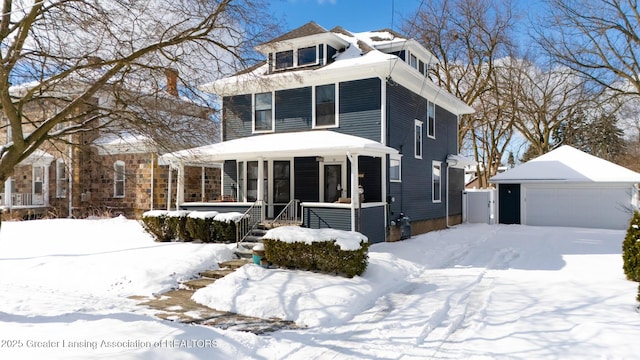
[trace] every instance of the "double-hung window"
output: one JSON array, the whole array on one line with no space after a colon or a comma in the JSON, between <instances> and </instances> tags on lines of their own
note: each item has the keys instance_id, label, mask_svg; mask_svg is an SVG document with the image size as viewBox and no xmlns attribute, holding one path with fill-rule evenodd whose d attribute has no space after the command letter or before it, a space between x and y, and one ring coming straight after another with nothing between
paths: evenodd
<instances>
[{"instance_id":1,"label":"double-hung window","mask_svg":"<svg viewBox=\"0 0 640 360\"><path fill-rule=\"evenodd\" d=\"M337 125L336 118L336 90L335 84L327 84L329 85L316 86L315 91L315 127L331 127Z\"/></svg>"},{"instance_id":2,"label":"double-hung window","mask_svg":"<svg viewBox=\"0 0 640 360\"><path fill-rule=\"evenodd\" d=\"M427 136L430 138L435 138L435 105L434 103L429 101L427 104Z\"/></svg>"},{"instance_id":3,"label":"double-hung window","mask_svg":"<svg viewBox=\"0 0 640 360\"><path fill-rule=\"evenodd\" d=\"M423 143L423 122L416 119L415 121L414 140L414 154L415 158L420 159L422 159Z\"/></svg>"},{"instance_id":4,"label":"double-hung window","mask_svg":"<svg viewBox=\"0 0 640 360\"><path fill-rule=\"evenodd\" d=\"M432 202L437 203L441 202L441 162L437 161L433 161L432 164Z\"/></svg>"},{"instance_id":5,"label":"double-hung window","mask_svg":"<svg viewBox=\"0 0 640 360\"><path fill-rule=\"evenodd\" d=\"M114 197L119 198L123 198L125 195L125 165L124 161L119 161L114 162Z\"/></svg>"},{"instance_id":6,"label":"double-hung window","mask_svg":"<svg viewBox=\"0 0 640 360\"><path fill-rule=\"evenodd\" d=\"M254 132L260 132L273 131L274 129L273 115L272 104L272 95L271 91L266 93L261 93L255 94L254 99Z\"/></svg>"},{"instance_id":7,"label":"double-hung window","mask_svg":"<svg viewBox=\"0 0 640 360\"><path fill-rule=\"evenodd\" d=\"M63 159L58 159L56 162L56 198L65 198L67 193L68 180L66 166Z\"/></svg>"}]
</instances>

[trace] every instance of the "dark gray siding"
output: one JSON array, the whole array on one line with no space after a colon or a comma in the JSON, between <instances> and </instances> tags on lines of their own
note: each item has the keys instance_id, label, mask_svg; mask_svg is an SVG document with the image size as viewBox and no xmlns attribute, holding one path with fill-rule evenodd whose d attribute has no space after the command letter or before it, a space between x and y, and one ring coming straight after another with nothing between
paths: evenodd
<instances>
[{"instance_id":1,"label":"dark gray siding","mask_svg":"<svg viewBox=\"0 0 640 360\"><path fill-rule=\"evenodd\" d=\"M335 130L345 134L357 136L379 142L381 141L381 80L377 78L366 79L339 83L339 128Z\"/></svg>"},{"instance_id":2,"label":"dark gray siding","mask_svg":"<svg viewBox=\"0 0 640 360\"><path fill-rule=\"evenodd\" d=\"M464 170L451 168L449 171L450 180L449 185L449 215L457 215L462 214L462 194L464 190Z\"/></svg>"},{"instance_id":3,"label":"dark gray siding","mask_svg":"<svg viewBox=\"0 0 640 360\"><path fill-rule=\"evenodd\" d=\"M276 128L276 132L299 131L310 130L312 125L312 90L310 86L305 88L289 89L276 92L275 104L276 118L275 124Z\"/></svg>"},{"instance_id":4,"label":"dark gray siding","mask_svg":"<svg viewBox=\"0 0 640 360\"><path fill-rule=\"evenodd\" d=\"M362 208L362 226L360 232L369 238L369 244L383 242L385 241L386 228L385 223L385 206L378 206L380 207L366 208ZM359 215L356 211L356 222L359 222Z\"/></svg>"},{"instance_id":5,"label":"dark gray siding","mask_svg":"<svg viewBox=\"0 0 640 360\"><path fill-rule=\"evenodd\" d=\"M225 161L223 168L223 186L224 186L222 194L228 196L233 196L234 200L236 198L237 194L235 190L237 185L237 165L236 161Z\"/></svg>"},{"instance_id":6,"label":"dark gray siding","mask_svg":"<svg viewBox=\"0 0 640 360\"><path fill-rule=\"evenodd\" d=\"M223 97L223 141L226 141L248 136L252 134L252 95L240 95L229 97Z\"/></svg>"},{"instance_id":7,"label":"dark gray siding","mask_svg":"<svg viewBox=\"0 0 640 360\"><path fill-rule=\"evenodd\" d=\"M294 176L295 180L294 189L294 197L303 202L307 201L310 202L316 202L320 201L319 186L319 165L314 157L298 157L294 159Z\"/></svg>"},{"instance_id":8,"label":"dark gray siding","mask_svg":"<svg viewBox=\"0 0 640 360\"><path fill-rule=\"evenodd\" d=\"M457 116L436 105L436 118L435 139L426 136L426 100L405 88L394 84L394 86L387 85L388 103L388 145L397 149L402 153L402 182L389 184L388 194L396 198L390 207L390 220L396 219L402 211L414 221L441 218L445 216L446 206L446 155L457 153ZM432 161L441 161L441 203L432 203ZM414 128L416 119L423 121L423 150L422 159L416 159L414 155Z\"/></svg>"},{"instance_id":9,"label":"dark gray siding","mask_svg":"<svg viewBox=\"0 0 640 360\"><path fill-rule=\"evenodd\" d=\"M358 164L359 168L358 169L360 173L364 175L364 177L360 179L360 183L363 187L364 191L364 202L382 202L382 195L381 162L381 158L377 158L365 156L360 156Z\"/></svg>"},{"instance_id":10,"label":"dark gray siding","mask_svg":"<svg viewBox=\"0 0 640 360\"><path fill-rule=\"evenodd\" d=\"M313 208L305 207L303 215L303 226L314 229L327 228L350 231L351 229L351 209L347 208Z\"/></svg>"}]
</instances>

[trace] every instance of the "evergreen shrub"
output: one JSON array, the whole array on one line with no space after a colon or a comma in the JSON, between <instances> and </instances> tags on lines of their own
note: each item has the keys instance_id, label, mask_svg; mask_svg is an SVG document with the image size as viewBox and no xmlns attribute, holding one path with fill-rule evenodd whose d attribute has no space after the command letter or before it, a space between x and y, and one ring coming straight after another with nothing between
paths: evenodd
<instances>
[{"instance_id":1,"label":"evergreen shrub","mask_svg":"<svg viewBox=\"0 0 640 360\"><path fill-rule=\"evenodd\" d=\"M368 250L369 244L366 242L360 242L360 248L356 250L342 250L335 240L323 241L315 241L310 243L298 242L287 242L271 239L263 239L265 250L265 256L268 261L274 265L288 268L312 271L317 271L325 273L342 274L348 277L352 277L364 273L368 263Z\"/></svg>"},{"instance_id":2,"label":"evergreen shrub","mask_svg":"<svg viewBox=\"0 0 640 360\"><path fill-rule=\"evenodd\" d=\"M173 238L173 230L168 227L167 220L167 211L156 210L143 213L142 218L142 222L144 226L145 230L155 237L156 241L165 242L171 241Z\"/></svg>"},{"instance_id":3,"label":"evergreen shrub","mask_svg":"<svg viewBox=\"0 0 640 360\"><path fill-rule=\"evenodd\" d=\"M635 211L629 226L627 230L625 238L622 245L623 269L628 280L636 281L636 282L640 281L640 212Z\"/></svg>"},{"instance_id":4,"label":"evergreen shrub","mask_svg":"<svg viewBox=\"0 0 640 360\"><path fill-rule=\"evenodd\" d=\"M187 217L189 213L188 211L168 211L166 217L166 222L168 229L172 236L172 240L188 242L193 240L188 232L186 227Z\"/></svg>"},{"instance_id":5,"label":"evergreen shrub","mask_svg":"<svg viewBox=\"0 0 640 360\"><path fill-rule=\"evenodd\" d=\"M187 218L186 225L186 229L192 239L196 240L196 239L207 243L217 241L217 236L214 225L214 216L218 214L217 212L210 212L201 214L198 212L191 212Z\"/></svg>"}]
</instances>

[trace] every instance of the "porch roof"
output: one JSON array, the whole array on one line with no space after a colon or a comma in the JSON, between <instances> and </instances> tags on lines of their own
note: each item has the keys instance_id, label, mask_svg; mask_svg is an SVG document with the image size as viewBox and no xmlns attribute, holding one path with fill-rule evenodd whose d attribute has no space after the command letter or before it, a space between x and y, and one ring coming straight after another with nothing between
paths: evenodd
<instances>
[{"instance_id":1,"label":"porch roof","mask_svg":"<svg viewBox=\"0 0 640 360\"><path fill-rule=\"evenodd\" d=\"M244 160L255 159L259 157L268 158L284 157L282 158L313 156L345 155L349 153L353 154L379 157L388 154L398 154L397 150L372 140L327 130L266 134L247 137L165 154L161 158L167 162L174 163L204 164L214 162L221 162L225 160Z\"/></svg>"}]
</instances>

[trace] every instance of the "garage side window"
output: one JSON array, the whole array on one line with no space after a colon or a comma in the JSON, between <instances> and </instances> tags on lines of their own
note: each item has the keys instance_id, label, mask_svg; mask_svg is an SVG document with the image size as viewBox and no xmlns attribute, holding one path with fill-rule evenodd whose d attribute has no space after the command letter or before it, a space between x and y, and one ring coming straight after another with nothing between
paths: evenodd
<instances>
[{"instance_id":1,"label":"garage side window","mask_svg":"<svg viewBox=\"0 0 640 360\"><path fill-rule=\"evenodd\" d=\"M124 161L119 161L114 162L114 197L119 198L123 198L125 195L125 165Z\"/></svg>"}]
</instances>

